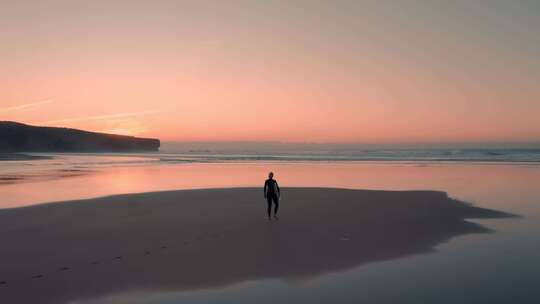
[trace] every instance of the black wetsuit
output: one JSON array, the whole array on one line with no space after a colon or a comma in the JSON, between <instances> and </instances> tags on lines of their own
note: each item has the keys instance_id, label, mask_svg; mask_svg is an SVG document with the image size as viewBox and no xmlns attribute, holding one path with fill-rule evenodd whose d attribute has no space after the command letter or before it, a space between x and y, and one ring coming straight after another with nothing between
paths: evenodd
<instances>
[{"instance_id":1,"label":"black wetsuit","mask_svg":"<svg viewBox=\"0 0 540 304\"><path fill-rule=\"evenodd\" d=\"M279 208L279 203L280 189L276 180L272 179L268 179L265 181L264 188L264 194L267 200L268 208L267 207L268 218L269 216L270 218L271 214L272 200L274 203L274 217L277 213Z\"/></svg>"}]
</instances>

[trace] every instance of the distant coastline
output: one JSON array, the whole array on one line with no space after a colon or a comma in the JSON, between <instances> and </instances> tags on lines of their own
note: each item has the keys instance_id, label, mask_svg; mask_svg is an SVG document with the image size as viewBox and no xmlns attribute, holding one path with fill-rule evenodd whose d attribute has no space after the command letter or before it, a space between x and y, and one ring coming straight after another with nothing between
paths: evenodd
<instances>
[{"instance_id":1,"label":"distant coastline","mask_svg":"<svg viewBox=\"0 0 540 304\"><path fill-rule=\"evenodd\" d=\"M147 138L140 138L128 136L100 133L67 128L47 127L32 126L16 122L6 121L0 121L0 153L29 152L135 152L158 151L161 143L159 139Z\"/></svg>"},{"instance_id":2,"label":"distant coastline","mask_svg":"<svg viewBox=\"0 0 540 304\"><path fill-rule=\"evenodd\" d=\"M51 159L55 157L51 156L44 156L32 155L21 153L0 153L0 161L7 161L28 160L34 160Z\"/></svg>"}]
</instances>

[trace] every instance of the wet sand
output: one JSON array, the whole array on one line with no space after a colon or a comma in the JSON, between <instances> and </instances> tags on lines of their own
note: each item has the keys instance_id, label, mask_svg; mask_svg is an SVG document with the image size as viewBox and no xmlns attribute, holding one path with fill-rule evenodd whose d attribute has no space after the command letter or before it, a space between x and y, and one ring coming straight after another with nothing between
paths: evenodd
<instances>
[{"instance_id":1,"label":"wet sand","mask_svg":"<svg viewBox=\"0 0 540 304\"><path fill-rule=\"evenodd\" d=\"M444 192L428 191L377 191L322 188L284 188L279 221L267 221L266 216L266 203L259 188L232 188L225 189L185 190L124 195L0 210L0 302L19 303L63 303L83 299L90 299L122 292L146 290L171 291L219 287L244 281L268 278L302 280L329 273L348 269L367 263L433 251L435 246L459 235L490 232L485 227L464 220L468 218L497 218L511 216L501 212L476 207L451 199Z\"/></svg>"}]
</instances>

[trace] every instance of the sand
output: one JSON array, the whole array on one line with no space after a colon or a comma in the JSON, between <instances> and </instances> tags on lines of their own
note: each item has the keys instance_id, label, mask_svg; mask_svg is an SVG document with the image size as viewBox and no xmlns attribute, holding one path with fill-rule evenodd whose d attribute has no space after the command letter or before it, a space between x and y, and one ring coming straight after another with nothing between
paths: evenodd
<instances>
[{"instance_id":1,"label":"sand","mask_svg":"<svg viewBox=\"0 0 540 304\"><path fill-rule=\"evenodd\" d=\"M501 212L479 208L450 198L442 191L377 191L319 188L284 188L279 221L267 221L262 189L248 188L225 189L187 190L121 195L85 200L54 203L20 208L0 210L0 303L64 303L132 291L172 291L219 287L244 281L268 278L288 280L305 280L328 273L349 269L367 263L433 251L437 245L464 234L490 232L485 227L464 220L470 218L495 218L511 216Z\"/></svg>"}]
</instances>

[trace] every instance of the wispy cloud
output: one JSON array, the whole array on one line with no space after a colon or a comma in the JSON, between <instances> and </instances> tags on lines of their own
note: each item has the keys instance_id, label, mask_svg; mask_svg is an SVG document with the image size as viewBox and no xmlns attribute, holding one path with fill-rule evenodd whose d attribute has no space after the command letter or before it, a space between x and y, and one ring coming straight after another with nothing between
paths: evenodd
<instances>
[{"instance_id":1,"label":"wispy cloud","mask_svg":"<svg viewBox=\"0 0 540 304\"><path fill-rule=\"evenodd\" d=\"M153 114L161 112L160 110L146 110L148 111L131 112L119 113L102 115L82 117L73 118L69 118L56 120L44 121L38 123L42 124L53 124L58 123L75 122L80 121L101 120L116 119L123 118Z\"/></svg>"},{"instance_id":2,"label":"wispy cloud","mask_svg":"<svg viewBox=\"0 0 540 304\"><path fill-rule=\"evenodd\" d=\"M38 106L39 106L52 103L55 100L51 99L46 99L48 100L44 100L36 102L30 103L14 106L2 108L0 108L0 112L18 111L23 110L24 110Z\"/></svg>"}]
</instances>

